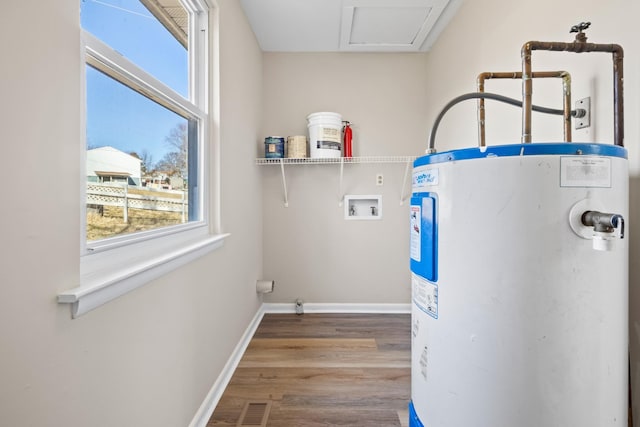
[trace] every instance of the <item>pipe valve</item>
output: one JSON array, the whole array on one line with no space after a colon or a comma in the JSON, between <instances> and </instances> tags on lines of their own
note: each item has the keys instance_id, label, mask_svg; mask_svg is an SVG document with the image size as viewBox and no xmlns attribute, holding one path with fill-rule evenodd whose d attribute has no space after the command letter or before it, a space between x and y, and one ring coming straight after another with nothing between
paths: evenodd
<instances>
[{"instance_id":1,"label":"pipe valve","mask_svg":"<svg viewBox=\"0 0 640 427\"><path fill-rule=\"evenodd\" d=\"M570 32L571 33L577 33L575 38L575 42L578 43L586 43L587 39L586 35L583 31L587 29L588 29L591 24L590 22L582 22L578 24L571 27Z\"/></svg>"},{"instance_id":2,"label":"pipe valve","mask_svg":"<svg viewBox=\"0 0 640 427\"><path fill-rule=\"evenodd\" d=\"M620 239L624 239L624 220L623 216L619 214L605 213L594 211L585 211L581 217L581 221L584 226L593 227L593 248L597 250L611 250L612 241L615 237L614 233L616 229L619 229L619 235Z\"/></svg>"}]
</instances>

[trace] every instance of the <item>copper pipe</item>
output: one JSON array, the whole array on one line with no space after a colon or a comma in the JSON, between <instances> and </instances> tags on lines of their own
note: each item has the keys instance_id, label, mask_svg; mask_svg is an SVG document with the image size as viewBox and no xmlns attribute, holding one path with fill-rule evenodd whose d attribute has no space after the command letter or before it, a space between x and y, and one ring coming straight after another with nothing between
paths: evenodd
<instances>
[{"instance_id":1,"label":"copper pipe","mask_svg":"<svg viewBox=\"0 0 640 427\"><path fill-rule=\"evenodd\" d=\"M579 31L574 42L570 43L530 41L524 44L521 50L522 62L522 84L523 100L522 143L530 143L532 138L531 131L532 99L532 84L531 55L533 50L560 51L565 51L577 53L590 52L605 52L612 53L613 63L613 92L614 114L614 144L620 146L624 146L623 88L623 48L616 44L601 44L587 43L585 34Z\"/></svg>"},{"instance_id":2,"label":"copper pipe","mask_svg":"<svg viewBox=\"0 0 640 427\"><path fill-rule=\"evenodd\" d=\"M571 75L566 71L543 71L541 72L532 72L532 78L562 78L563 100L563 109L564 139L567 142L571 142L572 137L571 132ZM478 75L477 80L477 91L483 93L484 89L485 80L490 79L522 79L522 72L483 72ZM486 146L485 125L485 103L483 98L478 99L478 122L479 146Z\"/></svg>"}]
</instances>

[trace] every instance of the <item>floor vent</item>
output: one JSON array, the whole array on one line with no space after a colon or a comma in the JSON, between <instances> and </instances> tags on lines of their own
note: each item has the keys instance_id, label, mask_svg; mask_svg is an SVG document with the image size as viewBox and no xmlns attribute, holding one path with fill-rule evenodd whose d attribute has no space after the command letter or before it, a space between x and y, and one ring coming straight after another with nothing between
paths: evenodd
<instances>
[{"instance_id":1,"label":"floor vent","mask_svg":"<svg viewBox=\"0 0 640 427\"><path fill-rule=\"evenodd\" d=\"M237 424L236 427L266 427L269 414L271 407L271 401L247 401L243 409Z\"/></svg>"}]
</instances>

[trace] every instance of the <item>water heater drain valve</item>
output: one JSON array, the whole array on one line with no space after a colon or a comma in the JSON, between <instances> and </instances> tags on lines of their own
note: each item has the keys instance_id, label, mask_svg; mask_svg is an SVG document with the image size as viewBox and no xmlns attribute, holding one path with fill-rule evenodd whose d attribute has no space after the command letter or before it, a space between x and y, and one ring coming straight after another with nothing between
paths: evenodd
<instances>
[{"instance_id":1,"label":"water heater drain valve","mask_svg":"<svg viewBox=\"0 0 640 427\"><path fill-rule=\"evenodd\" d=\"M597 250L611 250L611 242L615 237L615 230L619 228L619 236L622 240L624 237L624 220L623 216L619 214L605 213L590 210L584 212L581 217L582 224L587 227L593 227L593 248Z\"/></svg>"}]
</instances>

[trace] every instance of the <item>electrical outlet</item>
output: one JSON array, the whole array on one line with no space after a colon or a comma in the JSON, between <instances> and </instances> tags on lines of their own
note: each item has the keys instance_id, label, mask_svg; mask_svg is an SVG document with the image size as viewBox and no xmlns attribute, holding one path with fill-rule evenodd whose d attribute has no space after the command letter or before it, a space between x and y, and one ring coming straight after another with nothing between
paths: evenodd
<instances>
[{"instance_id":1,"label":"electrical outlet","mask_svg":"<svg viewBox=\"0 0 640 427\"><path fill-rule=\"evenodd\" d=\"M584 117L579 118L575 118L575 129L580 129L590 127L590 97L586 97L576 101L575 104L575 109L581 109L586 111Z\"/></svg>"},{"instance_id":2,"label":"electrical outlet","mask_svg":"<svg viewBox=\"0 0 640 427\"><path fill-rule=\"evenodd\" d=\"M383 184L383 174L380 173L376 175L376 185L378 186L382 186Z\"/></svg>"}]
</instances>

